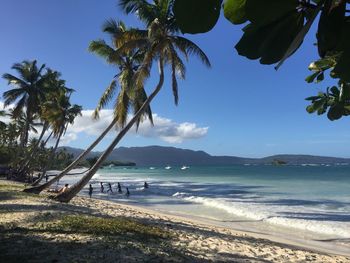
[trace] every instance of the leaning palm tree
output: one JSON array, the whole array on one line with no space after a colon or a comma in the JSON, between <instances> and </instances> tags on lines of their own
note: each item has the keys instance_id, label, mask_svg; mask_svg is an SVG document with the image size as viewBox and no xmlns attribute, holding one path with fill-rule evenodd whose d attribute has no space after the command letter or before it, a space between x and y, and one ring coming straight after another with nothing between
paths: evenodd
<instances>
[{"instance_id":1,"label":"leaning palm tree","mask_svg":"<svg viewBox=\"0 0 350 263\"><path fill-rule=\"evenodd\" d=\"M119 73L115 75L110 84L103 94L94 112L93 117L98 120L100 110L106 106L112 99L116 91L118 82L120 86L120 91L115 101L114 116L116 123L119 127L124 127L126 123L129 108L132 107L135 114L147 98L147 96L143 86L138 89L134 88L133 79L136 71L140 66L144 57L144 52L140 52L140 49L131 49L120 52L119 48L122 46L123 42L120 42L120 39L124 39L131 35L130 32L135 32L139 33L142 31L132 28L128 29L122 21L116 21L112 19L107 21L106 21L102 30L110 35L112 42L112 46L109 45L103 40L92 41L89 46L89 50L105 59L108 63L118 67L119 69ZM150 106L145 110L144 114L150 121L153 124L152 112ZM140 117L137 122L137 128L141 120Z\"/></svg>"},{"instance_id":2,"label":"leaning palm tree","mask_svg":"<svg viewBox=\"0 0 350 263\"><path fill-rule=\"evenodd\" d=\"M147 98L146 92L142 86L137 89L133 88L133 79L136 71L140 66L140 64L143 60L143 53L138 51L138 49L131 49L124 52L118 52L122 44L119 39L126 38L130 35L130 31L135 32L138 30L132 28L128 29L123 22L111 20L107 20L103 26L103 31L109 34L112 43L109 45L103 40L92 41L89 46L89 51L94 53L102 57L110 64L117 67L119 71L113 79L102 95L94 112L93 117L98 119L100 111L113 99L119 85L120 90L114 104L114 116L113 120L110 124L96 140L69 165L62 171L50 180L41 185L25 189L25 192L39 193L59 180L77 166L80 162L107 134L114 126L124 127L128 114L130 108L132 108L134 113L138 111ZM147 117L153 125L152 112L149 105L136 121L137 128L143 117Z\"/></svg>"},{"instance_id":3,"label":"leaning palm tree","mask_svg":"<svg viewBox=\"0 0 350 263\"><path fill-rule=\"evenodd\" d=\"M164 81L164 64L170 65L172 80L172 87L175 103L178 104L178 94L177 75L184 79L185 75L185 66L177 51L180 51L187 59L189 55L197 55L205 65L210 66L210 62L205 54L199 47L189 40L176 35L179 31L176 25L172 10L173 1L167 0L162 0L154 1L153 5L144 1L129 1L123 0L120 4L126 12L136 12L142 21L146 22L148 35L133 31L119 40L122 44L118 51L121 52L138 49L142 52L145 52L143 60L134 77L134 87L137 89L143 86L144 82L150 75L153 61L158 61L159 73L159 81L155 88L136 113L115 138L93 166L82 178L67 191L56 196L55 199L62 202L69 202L89 181L109 155L121 140L139 119L144 112L150 105L151 102L162 88ZM143 16L148 17L143 20ZM129 7L131 3L132 8ZM133 4L137 2L137 5Z\"/></svg>"},{"instance_id":4,"label":"leaning palm tree","mask_svg":"<svg viewBox=\"0 0 350 263\"><path fill-rule=\"evenodd\" d=\"M34 118L34 114L36 114L41 101L44 97L45 91L44 87L47 80L47 75L42 73L46 66L44 64L39 67L37 65L37 60L32 61L24 61L21 63L15 63L11 68L18 72L19 77L7 73L2 76L13 88L3 93L4 100L4 106L6 107L15 102L16 104L13 111L14 116L19 116L25 109L26 117L25 124L23 127L20 144L23 148L27 144L30 125Z\"/></svg>"}]
</instances>

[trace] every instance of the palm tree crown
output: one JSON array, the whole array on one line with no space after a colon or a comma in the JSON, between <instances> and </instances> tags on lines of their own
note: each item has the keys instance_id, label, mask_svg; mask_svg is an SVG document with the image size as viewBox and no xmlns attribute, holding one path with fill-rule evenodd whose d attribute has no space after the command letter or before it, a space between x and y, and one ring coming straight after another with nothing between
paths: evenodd
<instances>
[{"instance_id":1,"label":"palm tree crown","mask_svg":"<svg viewBox=\"0 0 350 263\"><path fill-rule=\"evenodd\" d=\"M69 98L65 92L61 90L56 96L56 97L51 100L44 103L42 108L43 114L43 118L51 124L52 130L56 137L60 135L60 134L64 134L66 130L68 125L73 123L76 116L81 115L81 110L82 110L81 106L75 105L71 105Z\"/></svg>"},{"instance_id":2,"label":"palm tree crown","mask_svg":"<svg viewBox=\"0 0 350 263\"><path fill-rule=\"evenodd\" d=\"M172 10L174 0L154 0L152 4L144 0L124 0L120 1L121 8L127 13L134 12L146 25L148 29L147 36L143 31L131 32L132 38L129 34L124 45L119 49L122 51L138 48L145 51L144 59L141 66L138 70L136 74L135 82L138 87L144 84L145 79L149 77L153 61L161 59L164 63L169 65L171 69L172 88L175 104L178 105L178 90L177 75L184 80L186 71L185 66L179 54L180 52L187 60L190 55L197 56L206 66L210 67L209 60L203 51L193 42L183 37L177 35L179 32Z\"/></svg>"},{"instance_id":3,"label":"palm tree crown","mask_svg":"<svg viewBox=\"0 0 350 263\"><path fill-rule=\"evenodd\" d=\"M104 58L108 63L118 67L119 71L114 77L112 81L103 94L94 113L94 117L98 119L100 110L105 107L112 98L116 91L118 83L120 86L120 91L116 99L114 109L114 117L117 123L120 127L124 127L127 119L127 115L130 107L132 107L134 114L138 111L147 98L143 85L139 89L135 89L133 81L135 73L143 59L144 52L142 52L138 49L130 49L120 53L119 49L124 43L125 39L134 35L130 32L139 32L138 30L133 28L127 29L124 23L120 21L117 22L112 19L105 22L103 26L103 31L109 34L111 38L112 46L109 45L103 40L92 41L89 46L90 51ZM152 111L148 106L144 114L150 121L153 125ZM137 122L137 128L142 120L140 117Z\"/></svg>"},{"instance_id":4,"label":"palm tree crown","mask_svg":"<svg viewBox=\"0 0 350 263\"><path fill-rule=\"evenodd\" d=\"M6 107L13 103L15 103L13 111L13 118L19 118L22 114L25 109L26 120L22 133L21 145L26 146L28 139L28 134L30 127L30 123L32 123L35 116L40 110L41 101L43 101L48 87L46 84L50 74L44 73L45 65L37 66L37 60L32 61L24 61L21 63L16 63L11 67L18 73L18 77L7 73L2 76L13 88L3 93L4 100L4 106Z\"/></svg>"}]
</instances>

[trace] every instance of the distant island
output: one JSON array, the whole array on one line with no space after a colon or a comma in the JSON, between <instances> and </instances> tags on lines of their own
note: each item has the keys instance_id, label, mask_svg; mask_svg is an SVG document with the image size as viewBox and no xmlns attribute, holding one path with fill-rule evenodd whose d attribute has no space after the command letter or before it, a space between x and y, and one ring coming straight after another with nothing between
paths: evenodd
<instances>
[{"instance_id":1,"label":"distant island","mask_svg":"<svg viewBox=\"0 0 350 263\"><path fill-rule=\"evenodd\" d=\"M284 154L269 156L261 158L249 158L233 156L214 156L202 151L197 151L173 147L153 146L147 146L145 147L120 147L114 150L104 165L105 166L109 164L122 165L155 166L175 165L179 166L186 165L223 165L248 164L253 165L257 164L290 165L313 164L343 164L350 163L350 158L345 158L305 155L298 155ZM84 150L82 149L67 147L60 147L65 149L68 153L73 154L75 158ZM91 152L88 156L89 159L101 155L101 152Z\"/></svg>"},{"instance_id":2,"label":"distant island","mask_svg":"<svg viewBox=\"0 0 350 263\"><path fill-rule=\"evenodd\" d=\"M274 159L271 164L274 165L279 166L280 165L284 165L289 164L287 162L282 160Z\"/></svg>"}]
</instances>

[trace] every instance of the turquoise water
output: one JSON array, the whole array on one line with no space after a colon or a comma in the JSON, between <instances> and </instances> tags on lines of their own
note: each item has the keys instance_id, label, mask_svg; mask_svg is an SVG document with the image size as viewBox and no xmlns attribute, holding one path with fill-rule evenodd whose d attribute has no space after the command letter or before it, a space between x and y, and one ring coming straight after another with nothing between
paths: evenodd
<instances>
[{"instance_id":1,"label":"turquoise water","mask_svg":"<svg viewBox=\"0 0 350 263\"><path fill-rule=\"evenodd\" d=\"M91 182L94 188L93 197L114 200L131 204L138 204L166 211L199 216L217 220L227 221L236 218L259 221L276 226L280 226L327 235L335 237L350 238L350 166L341 164L329 166L324 165L276 166L261 165L257 166L211 166L191 167L185 170L175 167L167 170L163 167L107 168L100 170L93 178ZM129 198L122 194L116 193L116 182L121 182L124 191L127 186L131 194ZM99 182L103 182L107 191L107 181L112 184L113 193L100 193ZM143 184L146 180L151 186L147 189L143 189ZM87 188L82 192L87 195Z\"/></svg>"}]
</instances>

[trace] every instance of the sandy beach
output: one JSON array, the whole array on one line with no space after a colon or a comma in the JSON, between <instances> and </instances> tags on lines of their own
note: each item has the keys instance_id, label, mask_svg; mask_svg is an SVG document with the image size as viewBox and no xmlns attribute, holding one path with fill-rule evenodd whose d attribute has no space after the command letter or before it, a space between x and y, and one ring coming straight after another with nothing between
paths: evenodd
<instances>
[{"instance_id":1,"label":"sandy beach","mask_svg":"<svg viewBox=\"0 0 350 263\"><path fill-rule=\"evenodd\" d=\"M329 254L261 238L254 234L207 225L191 219L168 215L137 207L118 204L112 202L81 197L74 198L70 204L63 204L52 201L44 195L38 196L20 193L23 185L1 180L0 185L0 262L7 262L43 262L96 262L99 258L106 262L350 262L350 257Z\"/></svg>"}]
</instances>

